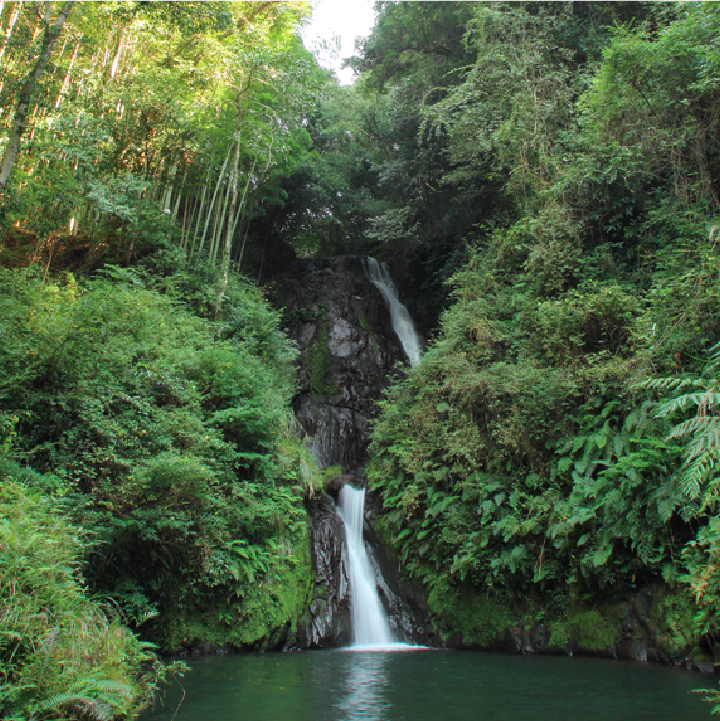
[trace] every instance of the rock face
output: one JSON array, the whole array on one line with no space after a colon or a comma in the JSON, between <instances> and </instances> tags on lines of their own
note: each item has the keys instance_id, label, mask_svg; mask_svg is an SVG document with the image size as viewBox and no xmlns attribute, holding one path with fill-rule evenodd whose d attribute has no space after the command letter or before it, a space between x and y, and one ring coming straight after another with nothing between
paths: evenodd
<instances>
[{"instance_id":1,"label":"rock face","mask_svg":"<svg viewBox=\"0 0 720 721\"><path fill-rule=\"evenodd\" d=\"M305 618L304 627L298 640L301 646L308 648L320 648L347 645L351 639L350 631L349 580L346 552L344 526L336 512L334 504L328 495L310 503L309 514L311 519L312 559L315 578L312 600Z\"/></svg>"},{"instance_id":2,"label":"rock face","mask_svg":"<svg viewBox=\"0 0 720 721\"><path fill-rule=\"evenodd\" d=\"M407 359L392 325L390 312L380 292L366 277L361 256L344 256L336 258L297 260L282 274L273 279L280 304L284 306L289 336L297 342L300 352L298 363L299 392L294 401L294 410L320 468L339 466L341 471L327 489L336 495L343 483L363 484L371 422L376 413L375 402L387 384L396 363ZM351 641L349 612L350 594L343 523L335 512L333 500L326 496L311 506L313 555L315 586L301 645L308 647L325 647L347 644ZM366 511L366 538L370 538L370 557L378 572L380 594L398 636L421 643L427 638L422 603L413 601L406 593L398 573L376 542L372 529L374 519L368 503Z\"/></svg>"},{"instance_id":3,"label":"rock face","mask_svg":"<svg viewBox=\"0 0 720 721\"><path fill-rule=\"evenodd\" d=\"M425 646L439 646L441 642L429 620L426 598L419 590L406 582L402 577L400 567L390 559L375 532L375 523L377 519L378 499L369 491L366 495L364 526L364 537L367 552L377 578L379 595L388 613L388 620L394 636L405 641Z\"/></svg>"},{"instance_id":4,"label":"rock face","mask_svg":"<svg viewBox=\"0 0 720 721\"><path fill-rule=\"evenodd\" d=\"M582 602L576 599L566 605L558 619L537 623L538 606L534 606L528 615L527 608L513 607L512 603L489 600L481 589L474 589L474 602L465 596L465 616L445 619L456 622L443 627L439 618L438 633L442 638L441 645L449 648L544 655L592 656L634 661L663 663L711 673L720 668L720 654L699 637L694 629L695 606L684 595L659 583L636 590L626 590L619 598ZM459 628L458 619L466 624L464 629ZM484 603L484 607L477 603L478 598ZM559 610L557 606L552 610L555 615ZM487 620L484 627L481 616Z\"/></svg>"},{"instance_id":5,"label":"rock face","mask_svg":"<svg viewBox=\"0 0 720 721\"><path fill-rule=\"evenodd\" d=\"M389 311L380 293L366 278L360 256L343 256L338 258L297 260L287 274L276 278L280 299L285 308L289 334L297 343L300 350L298 373L300 388L294 403L295 414L309 439L313 453L321 468L339 465L344 473L360 475L366 462L369 426L375 413L374 406L395 364L406 357L392 326Z\"/></svg>"}]
</instances>

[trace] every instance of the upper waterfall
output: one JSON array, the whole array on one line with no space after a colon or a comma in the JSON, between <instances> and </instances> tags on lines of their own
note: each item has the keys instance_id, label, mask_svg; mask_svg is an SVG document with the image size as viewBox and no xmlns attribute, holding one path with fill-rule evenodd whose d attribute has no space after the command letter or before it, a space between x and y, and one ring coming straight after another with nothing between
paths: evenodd
<instances>
[{"instance_id":1,"label":"upper waterfall","mask_svg":"<svg viewBox=\"0 0 720 721\"><path fill-rule=\"evenodd\" d=\"M390 308L393 327L401 342L411 365L415 366L420 360L420 340L417 334L411 317L405 305L399 300L399 296L386 264L380 264L375 258L367 257L364 262L364 267L368 277L371 281L381 292L387 301Z\"/></svg>"}]
</instances>

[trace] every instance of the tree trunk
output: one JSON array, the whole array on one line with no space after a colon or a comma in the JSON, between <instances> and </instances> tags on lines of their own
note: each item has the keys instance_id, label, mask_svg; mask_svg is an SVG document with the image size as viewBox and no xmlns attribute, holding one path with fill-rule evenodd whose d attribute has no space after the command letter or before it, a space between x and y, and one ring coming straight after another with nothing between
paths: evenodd
<instances>
[{"instance_id":1,"label":"tree trunk","mask_svg":"<svg viewBox=\"0 0 720 721\"><path fill-rule=\"evenodd\" d=\"M49 16L49 1L46 5L44 38L41 51L32 73L26 78L19 95L9 141L0 170L0 190L5 188L15 161L25 127L33 92L38 81L48 62L52 48L72 7L75 2L67 1L61 10L54 24L50 27Z\"/></svg>"},{"instance_id":2,"label":"tree trunk","mask_svg":"<svg viewBox=\"0 0 720 721\"><path fill-rule=\"evenodd\" d=\"M205 222L203 233L198 251L198 253L201 253L203 249L208 228L213 209L218 191L221 185L222 179L224 177L225 171L232 149L232 145L231 145L221 170L220 176L216 185L215 189Z\"/></svg>"},{"instance_id":3,"label":"tree trunk","mask_svg":"<svg viewBox=\"0 0 720 721\"><path fill-rule=\"evenodd\" d=\"M221 264L221 274L218 285L218 290L215 307L215 317L218 318L222 302L229 280L229 273L232 244L235 227L235 209L237 204L238 192L238 181L240 150L240 137L238 132L232 175L231 201L227 216L227 226Z\"/></svg>"},{"instance_id":4,"label":"tree trunk","mask_svg":"<svg viewBox=\"0 0 720 721\"><path fill-rule=\"evenodd\" d=\"M19 16L21 5L19 1L14 8L10 16L8 26L5 31L5 40L1 49L0 50L0 62L3 57L11 38L13 30Z\"/></svg>"}]
</instances>

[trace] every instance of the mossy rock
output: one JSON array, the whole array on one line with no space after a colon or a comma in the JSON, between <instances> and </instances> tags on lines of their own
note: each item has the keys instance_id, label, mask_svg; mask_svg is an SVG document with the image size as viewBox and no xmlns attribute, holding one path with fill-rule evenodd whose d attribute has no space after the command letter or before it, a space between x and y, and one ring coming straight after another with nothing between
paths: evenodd
<instances>
[{"instance_id":1,"label":"mossy rock","mask_svg":"<svg viewBox=\"0 0 720 721\"><path fill-rule=\"evenodd\" d=\"M435 585L428 597L428 606L433 619L443 631L441 635L445 641L456 632L462 634L462 643L470 645L487 646L494 640L502 637L509 620L507 608L479 591L466 586L455 588L440 582Z\"/></svg>"},{"instance_id":2,"label":"mossy rock","mask_svg":"<svg viewBox=\"0 0 720 721\"><path fill-rule=\"evenodd\" d=\"M332 356L328 344L330 319L326 316L320 321L317 327L317 341L308 351L308 356L310 363L310 373L311 389L313 393L323 395L335 395L339 393L339 389L336 384L329 384L325 382L325 378L332 369Z\"/></svg>"},{"instance_id":3,"label":"mossy rock","mask_svg":"<svg viewBox=\"0 0 720 721\"><path fill-rule=\"evenodd\" d=\"M607 605L591 608L581 605L572 605L568 608L565 620L550 623L550 632L549 647L561 648L576 644L579 649L597 652L606 652L610 648L614 647L621 638L620 608L616 605Z\"/></svg>"},{"instance_id":4,"label":"mossy rock","mask_svg":"<svg viewBox=\"0 0 720 721\"><path fill-rule=\"evenodd\" d=\"M269 578L247 585L240 594L225 587L219 588L216 596L197 599L193 607L173 608L155 622L150 638L166 653L203 644L214 646L230 645L239 648L274 648L286 636L296 634L298 626L302 622L311 599L313 580L308 528L297 541L297 549L304 549L302 557L291 563L284 563L276 572L276 578Z\"/></svg>"},{"instance_id":5,"label":"mossy rock","mask_svg":"<svg viewBox=\"0 0 720 721\"><path fill-rule=\"evenodd\" d=\"M655 644L671 657L687 654L689 648L696 646L698 640L694 620L697 609L692 599L688 594L672 591L659 587L652 587L648 592L650 602L648 612L648 621L652 624L655 635Z\"/></svg>"}]
</instances>

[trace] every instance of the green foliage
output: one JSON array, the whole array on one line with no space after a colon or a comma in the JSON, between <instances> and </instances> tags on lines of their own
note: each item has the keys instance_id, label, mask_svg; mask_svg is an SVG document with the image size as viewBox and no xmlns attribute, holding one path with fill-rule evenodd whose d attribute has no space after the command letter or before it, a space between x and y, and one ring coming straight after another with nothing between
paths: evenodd
<instances>
[{"instance_id":1,"label":"green foliage","mask_svg":"<svg viewBox=\"0 0 720 721\"><path fill-rule=\"evenodd\" d=\"M325 379L330 370L330 365L332 361L332 357L328 343L330 318L325 313L322 318L316 323L317 331L317 338L316 342L309 352L311 389L313 393L320 394L335 394L339 391L335 386L328 384Z\"/></svg>"},{"instance_id":2,"label":"green foliage","mask_svg":"<svg viewBox=\"0 0 720 721\"><path fill-rule=\"evenodd\" d=\"M3 264L13 263L15 253L42 260L55 267L92 268L104 260L139 257L169 244L181 250L184 257L220 258L223 280L231 262L242 263L249 223L283 201L282 181L301 161L308 143L305 115L324 76L294 32L310 8L304 1L255 4L217 2L159 6L137 2L75 3L34 91L22 146L0 206ZM40 48L32 30L39 18L35 8L19 2L4 3L0 18L5 34L0 80L0 103L12 111L16 93ZM5 112L0 123L0 143L7 145L14 112ZM262 252L264 244L251 233L249 245ZM17 249L18 240L35 236L29 248Z\"/></svg>"},{"instance_id":3,"label":"green foliage","mask_svg":"<svg viewBox=\"0 0 720 721\"><path fill-rule=\"evenodd\" d=\"M669 591L665 589L651 588L652 604L650 611L650 620L656 630L659 643L673 655L687 654L688 650L692 647L696 637L695 629L696 625L694 617L696 613L696 608L692 598L682 591Z\"/></svg>"},{"instance_id":4,"label":"green foliage","mask_svg":"<svg viewBox=\"0 0 720 721\"><path fill-rule=\"evenodd\" d=\"M106 595L138 626L159 611L161 615L141 628L166 648L180 639L188 645L204 637L194 619L211 607L226 609L213 619L208 634L226 630L226 639L252 644L293 618L305 597L309 565L304 498L322 486L322 480L293 429L288 407L295 385L287 364L295 352L278 329L279 314L269 310L257 290L239 281L229 285L224 323L214 324L188 312L171 296L144 288L135 271L109 267L110 279L79 284L69 275L63 283L40 283L30 271L2 273L0 292L3 342L0 393L3 411L18 435L6 455L53 477L53 487L65 497L72 516L93 530L93 544L87 555L87 577L93 589ZM191 278L181 271L175 278L154 279L199 310L211 310L196 294ZM173 631L173 619L183 617L196 625L197 639ZM252 608L268 608L264 623L243 610L246 598ZM273 600L276 586L286 594Z\"/></svg>"},{"instance_id":5,"label":"green foliage","mask_svg":"<svg viewBox=\"0 0 720 721\"><path fill-rule=\"evenodd\" d=\"M720 346L716 345L712 350L711 362L705 373L710 378L686 379L674 381L654 381L647 385L666 390L685 390L689 385L693 392L683 393L664 403L657 410L658 417L677 416L678 412L694 405L696 410L695 416L674 426L667 439L691 438L685 447L683 467L679 482L683 490L692 500L700 497L700 509L704 510L709 507L714 510L718 493L718 481L715 466L720 457L720 426L716 414L720 399L718 384L718 367L720 367Z\"/></svg>"},{"instance_id":6,"label":"green foliage","mask_svg":"<svg viewBox=\"0 0 720 721\"><path fill-rule=\"evenodd\" d=\"M410 232L441 234L440 224L414 225L431 217L455 218L444 192L481 211L471 228L447 220L467 246L467 257L451 278L452 305L443 314L439 332L420 365L390 388L375 426L370 480L382 497L381 529L410 574L432 589L459 588L515 607L549 598L566 599L552 621L557 642L581 638L603 647L614 642L616 622L596 605L633 589L661 582L677 592L680 604L698 603L694 626L683 619L683 645L696 633L715 634L717 601L717 389L715 365L701 375L709 347L718 342L717 187L717 7L705 5L499 3L476 5L464 20L464 45L476 55L462 70L425 92L413 141L434 158L434 178L413 167L413 180L433 190L370 221L378 237L391 244ZM376 35L366 46L370 84L393 82L398 92L416 77L380 40L401 44L413 56L401 17L424 11L410 4L385 9Z\"/></svg>"},{"instance_id":7,"label":"green foliage","mask_svg":"<svg viewBox=\"0 0 720 721\"><path fill-rule=\"evenodd\" d=\"M452 588L440 582L434 585L428 596L428 606L431 613L445 633L446 639L453 633L461 632L464 643L485 646L502 634L509 621L507 607L476 593L472 589L465 587Z\"/></svg>"},{"instance_id":8,"label":"green foliage","mask_svg":"<svg viewBox=\"0 0 720 721\"><path fill-rule=\"evenodd\" d=\"M574 643L583 648L598 651L605 651L613 647L620 639L621 629L617 618L605 616L598 608L569 608L566 620L550 624L551 633L548 646L566 648L570 643Z\"/></svg>"},{"instance_id":9,"label":"green foliage","mask_svg":"<svg viewBox=\"0 0 720 721\"><path fill-rule=\"evenodd\" d=\"M29 489L6 473L2 473L0 499L0 557L2 632L0 639L2 685L0 689L0 710L5 718L24 719L69 718L106 720L135 715L149 704L158 685L169 673L182 672L182 663L166 668L156 659L150 644L140 642L123 624L117 614L88 598L81 574L82 545L86 540L63 513L57 499Z\"/></svg>"}]
</instances>

